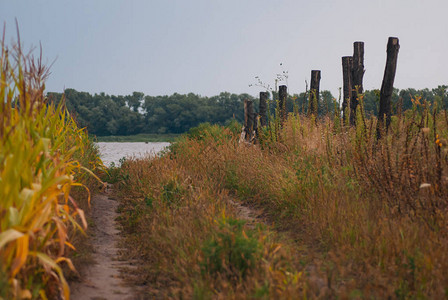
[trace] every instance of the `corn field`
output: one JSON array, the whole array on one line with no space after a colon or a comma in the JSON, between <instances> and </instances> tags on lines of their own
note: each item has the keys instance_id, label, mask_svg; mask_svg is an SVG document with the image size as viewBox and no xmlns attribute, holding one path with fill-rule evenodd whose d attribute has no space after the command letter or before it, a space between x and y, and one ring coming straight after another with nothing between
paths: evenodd
<instances>
[{"instance_id":1,"label":"corn field","mask_svg":"<svg viewBox=\"0 0 448 300\"><path fill-rule=\"evenodd\" d=\"M56 106L47 103L44 96L45 80L48 75L48 70L41 62L41 57L36 59L30 54L24 54L20 45L20 41L9 49L3 39L1 52L0 105L0 299L25 299L62 297L66 299L70 297L69 287L64 276L63 269L76 270L67 255L68 250L76 248L69 241L70 232L86 230L87 226L84 212L70 195L71 189L75 186L87 188L84 184L89 177L95 176L93 172L103 166L97 152L84 129L79 129L71 116L67 113L62 104ZM83 161L76 159L82 157Z\"/></svg>"}]
</instances>

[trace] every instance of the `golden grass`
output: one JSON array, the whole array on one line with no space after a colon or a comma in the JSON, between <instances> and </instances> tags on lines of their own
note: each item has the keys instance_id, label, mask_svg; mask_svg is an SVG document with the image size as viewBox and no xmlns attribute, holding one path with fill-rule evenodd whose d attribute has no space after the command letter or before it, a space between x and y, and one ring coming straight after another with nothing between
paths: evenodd
<instances>
[{"instance_id":1,"label":"golden grass","mask_svg":"<svg viewBox=\"0 0 448 300\"><path fill-rule=\"evenodd\" d=\"M198 298L295 298L299 297L324 298L445 298L448 294L447 188L447 152L445 142L448 135L446 114L417 103L412 110L393 118L392 126L380 141L376 141L376 120L358 118L358 128L349 128L330 118L318 120L302 116L290 116L286 124L279 126L271 139L268 130L261 146L238 145L236 136L230 130L215 126L204 127L202 133L183 138L163 157L150 160L127 161L122 167L120 191L126 196L122 204L123 216L122 222L131 234L128 241L136 251L132 253L144 261L140 274L141 283L147 284L150 295L177 298L194 296ZM268 241L257 245L263 255L255 257L255 266L247 276L240 276L236 282L224 267L216 274L201 272L201 266L210 254L207 242L222 235L222 215L238 220L243 217L228 201L229 196L249 207L264 210L264 220L272 225L251 232L247 237ZM269 256L269 250L278 246L283 254L274 258ZM230 234L238 241L238 230ZM213 249L219 249L219 238ZM245 231L253 230L245 224Z\"/></svg>"}]
</instances>

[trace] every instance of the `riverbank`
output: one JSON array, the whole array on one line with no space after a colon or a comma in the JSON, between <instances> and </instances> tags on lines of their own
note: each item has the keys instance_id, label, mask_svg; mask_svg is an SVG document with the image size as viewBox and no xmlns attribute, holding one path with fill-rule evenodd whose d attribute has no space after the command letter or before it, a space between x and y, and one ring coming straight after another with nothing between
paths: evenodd
<instances>
[{"instance_id":1,"label":"riverbank","mask_svg":"<svg viewBox=\"0 0 448 300\"><path fill-rule=\"evenodd\" d=\"M136 134L138 135L120 136L99 136L95 137L96 141L99 142L173 142L181 135L179 134Z\"/></svg>"},{"instance_id":2,"label":"riverbank","mask_svg":"<svg viewBox=\"0 0 448 300\"><path fill-rule=\"evenodd\" d=\"M182 138L165 155L150 159L127 160L116 174L117 194L121 200L119 208L121 223L125 232L129 258L139 260L139 267L133 271L135 284L143 286L142 293L149 298L252 298L275 299L310 298L442 298L446 296L448 256L446 196L448 192L445 180L447 165L445 139L448 133L443 115L416 114L406 119L394 119L388 137L377 143L373 122L364 131L353 128L343 128L337 120L319 120L298 116L289 118L286 124L260 132L261 145L240 144L238 130L233 131L219 126L205 126ZM426 120L431 124L437 124L437 135L428 135L429 130L419 130L416 124L425 124ZM437 144L430 142L434 137L441 138ZM407 134L398 134L405 129Z\"/></svg>"}]
</instances>

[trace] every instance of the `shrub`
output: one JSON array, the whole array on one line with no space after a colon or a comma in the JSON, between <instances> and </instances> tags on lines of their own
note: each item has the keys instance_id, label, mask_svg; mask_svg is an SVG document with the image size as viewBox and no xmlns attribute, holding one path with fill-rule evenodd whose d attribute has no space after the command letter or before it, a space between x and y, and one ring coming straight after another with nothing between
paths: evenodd
<instances>
[{"instance_id":1,"label":"shrub","mask_svg":"<svg viewBox=\"0 0 448 300\"><path fill-rule=\"evenodd\" d=\"M243 278L255 267L257 262L261 257L261 246L251 230L246 233L244 227L245 221L232 218L223 217L219 222L218 229L214 236L205 242L202 249L204 260L202 266L202 271L212 275L219 273L223 274L230 278Z\"/></svg>"},{"instance_id":2,"label":"shrub","mask_svg":"<svg viewBox=\"0 0 448 300\"><path fill-rule=\"evenodd\" d=\"M187 136L190 140L195 140L206 141L210 139L217 141L224 141L230 139L232 136L232 131L221 126L217 125L212 125L209 123L202 123L196 127L192 128L188 131ZM235 130L235 125L231 125L229 128Z\"/></svg>"},{"instance_id":3,"label":"shrub","mask_svg":"<svg viewBox=\"0 0 448 300\"><path fill-rule=\"evenodd\" d=\"M164 204L165 204L170 207L174 207L179 205L184 191L181 185L174 179L170 179L167 183L163 185L162 190L161 198Z\"/></svg>"}]
</instances>

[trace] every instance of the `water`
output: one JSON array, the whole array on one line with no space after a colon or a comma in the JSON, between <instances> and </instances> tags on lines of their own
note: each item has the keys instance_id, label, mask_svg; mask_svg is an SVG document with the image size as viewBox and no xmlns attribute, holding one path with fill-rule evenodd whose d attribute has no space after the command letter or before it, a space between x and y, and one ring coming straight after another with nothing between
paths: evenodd
<instances>
[{"instance_id":1,"label":"water","mask_svg":"<svg viewBox=\"0 0 448 300\"><path fill-rule=\"evenodd\" d=\"M167 147L171 143L163 142L146 143L142 142L101 142L97 143L103 163L108 167L112 162L116 165L119 165L119 160L124 157L128 158L131 157L139 158L149 156L153 156Z\"/></svg>"}]
</instances>

